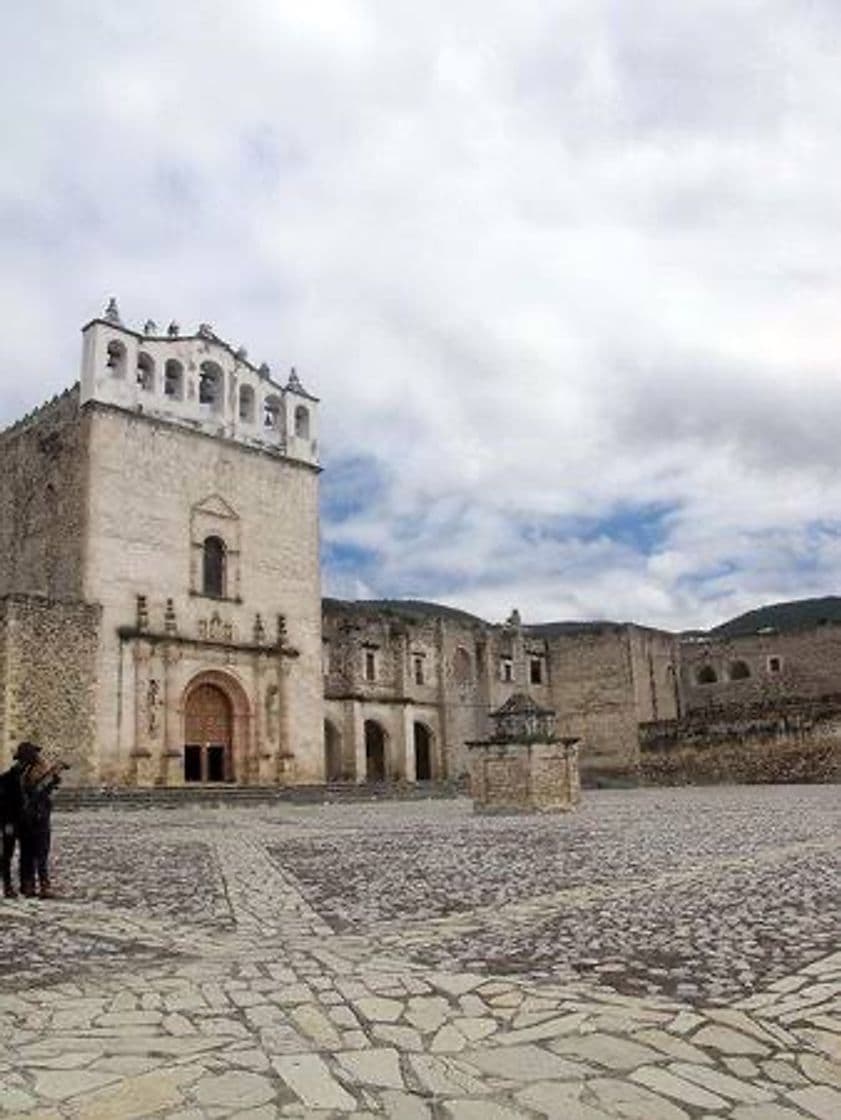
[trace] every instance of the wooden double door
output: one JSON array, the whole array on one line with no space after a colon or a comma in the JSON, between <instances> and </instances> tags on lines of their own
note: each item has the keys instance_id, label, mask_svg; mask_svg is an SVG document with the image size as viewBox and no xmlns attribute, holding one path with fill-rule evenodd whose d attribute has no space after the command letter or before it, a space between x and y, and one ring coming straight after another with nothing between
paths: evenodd
<instances>
[{"instance_id":1,"label":"wooden double door","mask_svg":"<svg viewBox=\"0 0 841 1120\"><path fill-rule=\"evenodd\" d=\"M188 696L185 717L184 780L189 783L215 783L234 781L233 752L233 713L230 700L222 689L213 684L205 683L195 688Z\"/></svg>"}]
</instances>

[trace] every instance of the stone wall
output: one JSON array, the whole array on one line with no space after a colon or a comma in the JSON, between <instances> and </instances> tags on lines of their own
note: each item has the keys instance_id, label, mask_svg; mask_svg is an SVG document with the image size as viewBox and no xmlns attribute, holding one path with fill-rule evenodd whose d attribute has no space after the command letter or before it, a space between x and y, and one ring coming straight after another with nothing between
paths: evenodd
<instances>
[{"instance_id":1,"label":"stone wall","mask_svg":"<svg viewBox=\"0 0 841 1120\"><path fill-rule=\"evenodd\" d=\"M826 782L841 780L841 695L814 701L790 699L771 706L759 704L745 706L739 712L724 707L678 720L644 724L641 728L640 778L646 784L663 785L719 783Z\"/></svg>"},{"instance_id":2,"label":"stone wall","mask_svg":"<svg viewBox=\"0 0 841 1120\"><path fill-rule=\"evenodd\" d=\"M85 448L85 426L79 410L78 388L71 389L0 434L0 594L31 593L58 599L81 598L85 523L85 486L87 463Z\"/></svg>"},{"instance_id":3,"label":"stone wall","mask_svg":"<svg viewBox=\"0 0 841 1120\"><path fill-rule=\"evenodd\" d=\"M681 647L677 638L671 634L637 626L626 626L634 681L635 707L638 721L645 722L676 718L680 713L679 686L679 660Z\"/></svg>"},{"instance_id":4,"label":"stone wall","mask_svg":"<svg viewBox=\"0 0 841 1120\"><path fill-rule=\"evenodd\" d=\"M841 625L830 624L787 633L763 632L732 639L698 639L680 644L682 713L706 712L725 705L738 708L757 703L772 705L794 697L810 698L841 692Z\"/></svg>"},{"instance_id":5,"label":"stone wall","mask_svg":"<svg viewBox=\"0 0 841 1120\"><path fill-rule=\"evenodd\" d=\"M577 745L550 741L536 742L489 742L472 744L470 751L470 789L475 808L481 812L569 811L580 801L580 787Z\"/></svg>"},{"instance_id":6,"label":"stone wall","mask_svg":"<svg viewBox=\"0 0 841 1120\"><path fill-rule=\"evenodd\" d=\"M100 627L100 608L80 602L57 601L34 596L13 595L0 598L0 766L8 766L17 742L28 737L73 766L66 780L74 784L89 784L96 779L96 754L94 706L96 657Z\"/></svg>"},{"instance_id":7,"label":"stone wall","mask_svg":"<svg viewBox=\"0 0 841 1120\"><path fill-rule=\"evenodd\" d=\"M600 774L625 774L636 770L638 751L638 719L633 668L627 627L604 624L549 639L551 694L549 704L557 713L557 731L559 735L581 738L584 742L581 759L582 775L588 779Z\"/></svg>"}]
</instances>

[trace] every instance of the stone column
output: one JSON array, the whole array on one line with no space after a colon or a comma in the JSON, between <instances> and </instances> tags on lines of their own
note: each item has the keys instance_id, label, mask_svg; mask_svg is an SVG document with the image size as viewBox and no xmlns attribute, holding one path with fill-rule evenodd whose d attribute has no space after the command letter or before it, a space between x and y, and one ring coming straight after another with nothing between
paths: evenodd
<instances>
[{"instance_id":1,"label":"stone column","mask_svg":"<svg viewBox=\"0 0 841 1120\"><path fill-rule=\"evenodd\" d=\"M416 770L416 759L414 747L414 707L406 704L403 709L401 722L403 746L403 778L410 783L415 783L417 779Z\"/></svg>"},{"instance_id":2,"label":"stone column","mask_svg":"<svg viewBox=\"0 0 841 1120\"><path fill-rule=\"evenodd\" d=\"M177 666L180 661L180 653L176 647L168 643L162 649L163 673L163 733L164 739L161 766L162 781L166 785L183 785L184 779L183 752L183 730L179 709L181 700Z\"/></svg>"},{"instance_id":3,"label":"stone column","mask_svg":"<svg viewBox=\"0 0 841 1120\"><path fill-rule=\"evenodd\" d=\"M341 741L342 763L342 775L345 780L358 781L358 773L356 749L356 731L353 712L353 704L349 702L343 702L341 710Z\"/></svg>"},{"instance_id":4,"label":"stone column","mask_svg":"<svg viewBox=\"0 0 841 1120\"><path fill-rule=\"evenodd\" d=\"M153 784L152 759L148 741L148 712L147 697L149 678L150 647L140 639L133 643L132 652L134 675L133 701L134 707L134 731L130 754L130 784L137 786L148 786Z\"/></svg>"},{"instance_id":5,"label":"stone column","mask_svg":"<svg viewBox=\"0 0 841 1120\"><path fill-rule=\"evenodd\" d=\"M277 659L278 717L278 738L276 746L276 780L278 784L287 785L294 781L294 761L291 750L290 719L290 659L280 654Z\"/></svg>"},{"instance_id":6,"label":"stone column","mask_svg":"<svg viewBox=\"0 0 841 1120\"><path fill-rule=\"evenodd\" d=\"M351 728L352 742L355 755L356 783L361 784L367 780L367 765L363 716L361 703L354 699L351 703Z\"/></svg>"}]
</instances>

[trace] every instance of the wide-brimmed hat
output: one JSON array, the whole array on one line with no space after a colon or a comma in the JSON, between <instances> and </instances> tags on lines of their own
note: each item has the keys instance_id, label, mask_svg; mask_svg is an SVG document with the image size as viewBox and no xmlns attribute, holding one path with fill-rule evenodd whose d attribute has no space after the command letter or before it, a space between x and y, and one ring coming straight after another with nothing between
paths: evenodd
<instances>
[{"instance_id":1,"label":"wide-brimmed hat","mask_svg":"<svg viewBox=\"0 0 841 1120\"><path fill-rule=\"evenodd\" d=\"M24 763L32 763L37 759L40 753L41 749L38 745L29 741L24 741L18 744L14 757L17 761Z\"/></svg>"}]
</instances>

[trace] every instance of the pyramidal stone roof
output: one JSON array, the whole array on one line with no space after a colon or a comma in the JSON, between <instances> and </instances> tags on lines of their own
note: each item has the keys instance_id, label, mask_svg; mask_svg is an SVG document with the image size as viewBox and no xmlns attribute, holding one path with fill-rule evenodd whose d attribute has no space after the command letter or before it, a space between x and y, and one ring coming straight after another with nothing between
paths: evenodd
<instances>
[{"instance_id":1,"label":"pyramidal stone roof","mask_svg":"<svg viewBox=\"0 0 841 1120\"><path fill-rule=\"evenodd\" d=\"M492 717L515 715L555 715L554 710L540 706L529 694L520 692L512 695L502 706L492 713Z\"/></svg>"}]
</instances>

